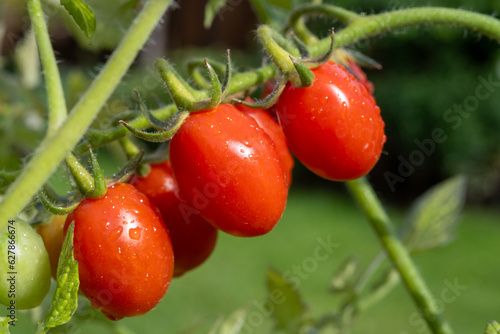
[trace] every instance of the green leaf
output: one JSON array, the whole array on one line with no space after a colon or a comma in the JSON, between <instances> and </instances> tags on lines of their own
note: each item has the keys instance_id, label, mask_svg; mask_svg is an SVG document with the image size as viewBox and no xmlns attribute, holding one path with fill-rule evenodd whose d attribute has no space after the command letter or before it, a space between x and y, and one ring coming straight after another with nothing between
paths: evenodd
<instances>
[{"instance_id":1,"label":"green leaf","mask_svg":"<svg viewBox=\"0 0 500 334\"><path fill-rule=\"evenodd\" d=\"M9 322L12 321L10 318L6 317L0 317L0 334L10 334L9 327ZM13 320L16 321L17 321L17 319Z\"/></svg>"},{"instance_id":2,"label":"green leaf","mask_svg":"<svg viewBox=\"0 0 500 334\"><path fill-rule=\"evenodd\" d=\"M49 311L46 315L43 321L38 324L37 334L47 333L52 328L67 323L72 317L78 306L79 275L78 264L73 255L74 222L72 222L67 231L61 254L59 260L57 272L57 283L53 298L52 305Z\"/></svg>"},{"instance_id":3,"label":"green leaf","mask_svg":"<svg viewBox=\"0 0 500 334\"><path fill-rule=\"evenodd\" d=\"M485 330L484 334L496 334L500 333L500 325L499 323L495 321L490 321L492 322L489 322Z\"/></svg>"},{"instance_id":4,"label":"green leaf","mask_svg":"<svg viewBox=\"0 0 500 334\"><path fill-rule=\"evenodd\" d=\"M240 333L245 323L246 317L249 310L245 307L239 309L235 311L230 315L227 318L221 325L219 332L219 334L236 334Z\"/></svg>"},{"instance_id":5,"label":"green leaf","mask_svg":"<svg viewBox=\"0 0 500 334\"><path fill-rule=\"evenodd\" d=\"M276 324L276 328L285 330L288 332L298 332L298 330L302 325L306 310L306 306L303 302L301 297L297 290L297 287L293 286L291 282L279 272L273 269L269 269L267 275L267 286L269 294L269 299L274 310L268 310Z\"/></svg>"},{"instance_id":6,"label":"green leaf","mask_svg":"<svg viewBox=\"0 0 500 334\"><path fill-rule=\"evenodd\" d=\"M412 206L407 217L401 233L403 241L411 252L419 252L446 245L454 239L454 228L459 221L462 208L464 204L466 192L466 178L462 176L457 176L441 183L435 186L422 195Z\"/></svg>"},{"instance_id":7,"label":"green leaf","mask_svg":"<svg viewBox=\"0 0 500 334\"><path fill-rule=\"evenodd\" d=\"M358 259L354 256L349 256L341 265L337 270L332 279L330 285L330 291L335 292L341 292L345 291L352 286L356 277L358 266Z\"/></svg>"},{"instance_id":8,"label":"green leaf","mask_svg":"<svg viewBox=\"0 0 500 334\"><path fill-rule=\"evenodd\" d=\"M67 11L72 17L81 30L87 37L89 40L93 38L96 28L96 19L94 13L90 7L82 0L60 0L61 5L64 6Z\"/></svg>"},{"instance_id":9,"label":"green leaf","mask_svg":"<svg viewBox=\"0 0 500 334\"><path fill-rule=\"evenodd\" d=\"M205 29L209 29L211 27L217 13L226 5L227 1L228 0L209 0L206 5L205 9L205 13L204 24Z\"/></svg>"}]
</instances>

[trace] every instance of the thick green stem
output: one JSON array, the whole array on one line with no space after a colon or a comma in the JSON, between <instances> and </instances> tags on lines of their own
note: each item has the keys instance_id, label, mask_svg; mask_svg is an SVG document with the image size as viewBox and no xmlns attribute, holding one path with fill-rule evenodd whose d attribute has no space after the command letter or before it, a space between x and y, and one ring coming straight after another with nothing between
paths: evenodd
<instances>
[{"instance_id":1,"label":"thick green stem","mask_svg":"<svg viewBox=\"0 0 500 334\"><path fill-rule=\"evenodd\" d=\"M362 39L370 37L385 32L394 30L399 28L418 25L439 24L449 25L472 30L498 41L500 41L500 20L490 16L469 11L459 9L436 7L424 7L399 10L360 18L354 21L348 26L336 34L336 45L340 47L352 44ZM319 55L324 53L328 48L330 42L327 37L316 44L311 46L310 52L314 55Z\"/></svg>"},{"instance_id":2,"label":"thick green stem","mask_svg":"<svg viewBox=\"0 0 500 334\"><path fill-rule=\"evenodd\" d=\"M88 127L103 105L115 89L141 49L166 10L173 0L148 0L146 4L105 66L86 93L77 104L65 122L54 134L43 141L33 157L26 166L22 173L8 189L4 199L0 206L0 229L4 228L8 219L13 219L22 210L55 170L57 166L73 148L81 138Z\"/></svg>"},{"instance_id":3,"label":"thick green stem","mask_svg":"<svg viewBox=\"0 0 500 334\"><path fill-rule=\"evenodd\" d=\"M35 34L37 44L44 73L44 78L46 87L48 103L48 127L47 136L53 135L66 118L67 114L67 109L59 71L47 27L42 7L40 0L28 0L28 9L31 21Z\"/></svg>"},{"instance_id":4,"label":"thick green stem","mask_svg":"<svg viewBox=\"0 0 500 334\"><path fill-rule=\"evenodd\" d=\"M453 332L450 326L442 316L433 300L432 295L405 247L394 231L390 220L379 201L372 187L364 177L357 180L346 182L347 186L355 199L361 207L378 236L389 257L392 261L394 266L398 271L407 289L418 308L421 312L432 332L436 334L451 334Z\"/></svg>"},{"instance_id":5,"label":"thick green stem","mask_svg":"<svg viewBox=\"0 0 500 334\"><path fill-rule=\"evenodd\" d=\"M305 39L306 45L309 38L310 40L310 33L303 21L304 16L307 15L318 14L334 18L345 24L349 24L362 17L358 14L340 7L323 4L307 4L297 8L289 17L289 21L284 30L285 32L292 28L296 32L298 36Z\"/></svg>"}]
</instances>

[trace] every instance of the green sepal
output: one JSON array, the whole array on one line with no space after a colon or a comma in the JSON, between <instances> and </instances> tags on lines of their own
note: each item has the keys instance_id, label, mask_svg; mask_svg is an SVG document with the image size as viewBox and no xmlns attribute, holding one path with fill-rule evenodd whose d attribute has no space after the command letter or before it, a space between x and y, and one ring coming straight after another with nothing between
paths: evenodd
<instances>
[{"instance_id":1,"label":"green sepal","mask_svg":"<svg viewBox=\"0 0 500 334\"><path fill-rule=\"evenodd\" d=\"M65 161L76 183L78 188L82 194L86 196L86 195L91 194L94 190L94 178L86 169L77 159L71 152L66 158Z\"/></svg>"},{"instance_id":2,"label":"green sepal","mask_svg":"<svg viewBox=\"0 0 500 334\"><path fill-rule=\"evenodd\" d=\"M232 64L231 60L230 49L227 49L226 58L225 74L223 83L222 84L222 98L223 98L229 93L230 85L232 77Z\"/></svg>"},{"instance_id":3,"label":"green sepal","mask_svg":"<svg viewBox=\"0 0 500 334\"><path fill-rule=\"evenodd\" d=\"M60 203L56 204L56 199L52 195L50 191L47 191L46 185L43 190L39 192L39 197L42 203L46 210L53 214L58 215L65 215L70 213L79 205L79 201L67 203Z\"/></svg>"},{"instance_id":4,"label":"green sepal","mask_svg":"<svg viewBox=\"0 0 500 334\"><path fill-rule=\"evenodd\" d=\"M142 153L138 146L133 142L131 138L125 137L120 139L120 144L129 159L135 158L137 154ZM144 155L141 160L136 169L136 174L142 177L147 176L151 170L150 166ZM163 146L163 142L160 146Z\"/></svg>"},{"instance_id":5,"label":"green sepal","mask_svg":"<svg viewBox=\"0 0 500 334\"><path fill-rule=\"evenodd\" d=\"M207 59L205 59L205 63L209 76L211 80L211 95L210 99L198 101L194 103L190 110L194 112L196 111L209 110L214 108L222 101L223 95L223 88L218 76L213 67L209 64Z\"/></svg>"},{"instance_id":6,"label":"green sepal","mask_svg":"<svg viewBox=\"0 0 500 334\"><path fill-rule=\"evenodd\" d=\"M297 81L291 80L292 83L295 87L300 88L310 87L313 83L315 78L314 73L307 67L290 55L290 59L291 59L296 70L296 72L300 80ZM295 84L299 83L299 85L298 86Z\"/></svg>"},{"instance_id":7,"label":"green sepal","mask_svg":"<svg viewBox=\"0 0 500 334\"><path fill-rule=\"evenodd\" d=\"M298 52L291 53L284 49L276 40L277 36L279 36L272 28L266 25L262 25L258 27L257 32L259 38L266 52L275 65L276 65L285 76L292 80L295 75L295 68L293 64L290 59L290 55L298 57L301 54ZM285 40L281 36L280 40L281 39Z\"/></svg>"},{"instance_id":8,"label":"green sepal","mask_svg":"<svg viewBox=\"0 0 500 334\"><path fill-rule=\"evenodd\" d=\"M185 111L179 111L168 119L166 122L166 127L162 131L158 132L148 132L134 128L124 121L120 121L129 131L137 137L147 141L154 142L164 142L170 140L183 123L185 119L189 116L189 112Z\"/></svg>"},{"instance_id":9,"label":"green sepal","mask_svg":"<svg viewBox=\"0 0 500 334\"><path fill-rule=\"evenodd\" d=\"M130 159L118 173L114 174L113 178L109 179L108 178L107 185L108 187L118 183L126 182L130 177L134 171L135 171L144 155L144 150L141 150L140 152Z\"/></svg>"},{"instance_id":10,"label":"green sepal","mask_svg":"<svg viewBox=\"0 0 500 334\"><path fill-rule=\"evenodd\" d=\"M211 87L210 83L206 78L201 72L201 68L206 68L205 59L192 59L187 62L187 69L190 76L193 80L198 86L200 88L204 89L208 89ZM209 60L209 62L214 69L218 73L224 73L225 69L226 69L227 65L213 60Z\"/></svg>"},{"instance_id":11,"label":"green sepal","mask_svg":"<svg viewBox=\"0 0 500 334\"><path fill-rule=\"evenodd\" d=\"M168 90L170 94L172 99L176 105L179 111L190 111L196 102L196 92L175 70L167 60L163 59L158 59L155 63L155 67L158 72L165 83Z\"/></svg>"},{"instance_id":12,"label":"green sepal","mask_svg":"<svg viewBox=\"0 0 500 334\"><path fill-rule=\"evenodd\" d=\"M105 195L107 191L106 180L102 170L94 153L90 145L89 146L89 153L92 170L94 181L94 188L93 192L88 194L87 196L94 199L99 198Z\"/></svg>"},{"instance_id":13,"label":"green sepal","mask_svg":"<svg viewBox=\"0 0 500 334\"><path fill-rule=\"evenodd\" d=\"M73 251L74 251L73 243L74 231L74 220L68 227L59 260L57 271L57 280L56 289L54 293L51 308L45 316L42 322L39 323L36 333L41 334L47 333L52 328L65 324L70 320L77 309L78 305L79 275L78 264L74 257Z\"/></svg>"},{"instance_id":14,"label":"green sepal","mask_svg":"<svg viewBox=\"0 0 500 334\"><path fill-rule=\"evenodd\" d=\"M169 126L168 121L164 121L159 119L153 115L149 109L148 109L138 91L134 89L134 91L136 94L138 101L140 110L151 126L157 130L163 131L163 130Z\"/></svg>"},{"instance_id":15,"label":"green sepal","mask_svg":"<svg viewBox=\"0 0 500 334\"><path fill-rule=\"evenodd\" d=\"M331 41L330 46L327 52L319 57L315 58L306 59L302 60L303 65L304 65L311 69L314 68L318 67L324 64L329 61L332 57L334 53L335 49L335 35L333 27L330 31L330 35Z\"/></svg>"},{"instance_id":16,"label":"green sepal","mask_svg":"<svg viewBox=\"0 0 500 334\"><path fill-rule=\"evenodd\" d=\"M234 102L238 104L241 104L250 108L259 109L268 109L274 105L275 105L286 86L286 80L283 76L275 86L274 90L263 99L252 102L247 101L238 99L233 99L233 103Z\"/></svg>"}]
</instances>

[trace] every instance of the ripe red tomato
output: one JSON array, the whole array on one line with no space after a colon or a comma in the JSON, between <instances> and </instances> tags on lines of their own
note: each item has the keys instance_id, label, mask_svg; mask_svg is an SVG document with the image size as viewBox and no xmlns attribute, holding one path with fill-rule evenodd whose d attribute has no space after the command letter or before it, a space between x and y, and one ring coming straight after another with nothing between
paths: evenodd
<instances>
[{"instance_id":1,"label":"ripe red tomato","mask_svg":"<svg viewBox=\"0 0 500 334\"><path fill-rule=\"evenodd\" d=\"M281 127L271 116L268 112L262 109L255 109L244 106L240 104L236 106L238 110L252 117L271 139L274 143L285 174L288 187L291 185L292 177L292 169L294 165L294 160L287 145L285 136Z\"/></svg>"},{"instance_id":2,"label":"ripe red tomato","mask_svg":"<svg viewBox=\"0 0 500 334\"><path fill-rule=\"evenodd\" d=\"M330 180L342 181L356 179L368 173L378 161L386 138L384 132L384 123L380 114L380 109L373 98L362 84L343 67L331 61L319 67L312 70L316 76L312 86L305 88L296 88L289 83L280 97L276 105L277 114L291 150L302 163L317 175Z\"/></svg>"},{"instance_id":3,"label":"ripe red tomato","mask_svg":"<svg viewBox=\"0 0 500 334\"><path fill-rule=\"evenodd\" d=\"M349 68L356 78L363 84L370 94L374 94L373 93L375 89L374 84L370 81L368 80L366 75L360 66L354 61L349 59L350 60L347 60Z\"/></svg>"},{"instance_id":4,"label":"ripe red tomato","mask_svg":"<svg viewBox=\"0 0 500 334\"><path fill-rule=\"evenodd\" d=\"M195 208L212 224L223 231L236 236L258 236L271 231L281 217L286 205L288 190L281 164L274 145L269 137L252 118L238 111L233 105L223 104L211 110L193 113L186 120L172 139L170 145L170 159L173 172L182 193Z\"/></svg>"},{"instance_id":5,"label":"ripe red tomato","mask_svg":"<svg viewBox=\"0 0 500 334\"><path fill-rule=\"evenodd\" d=\"M128 184L117 184L109 188L106 195L98 199L86 199L67 217L65 230L74 219L75 223L74 236L74 256L79 265L80 289L96 309L101 310L104 315L113 320L144 314L152 309L161 300L168 288L172 277L174 264L173 252L170 237L159 213L146 196Z\"/></svg>"},{"instance_id":6,"label":"ripe red tomato","mask_svg":"<svg viewBox=\"0 0 500 334\"><path fill-rule=\"evenodd\" d=\"M175 257L174 276L179 276L203 263L211 254L215 246L217 238L217 229L209 223L181 196L177 183L174 179L169 161L159 164L151 165L151 172L145 177L134 176L129 182L148 197L151 201L161 212L163 220L167 227L171 238Z\"/></svg>"}]
</instances>

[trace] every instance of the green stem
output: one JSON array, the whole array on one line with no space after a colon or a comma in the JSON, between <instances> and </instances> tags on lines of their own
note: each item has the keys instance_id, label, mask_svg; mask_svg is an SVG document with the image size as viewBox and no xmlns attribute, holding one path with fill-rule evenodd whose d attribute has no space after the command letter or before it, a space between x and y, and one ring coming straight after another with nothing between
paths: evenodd
<instances>
[{"instance_id":1,"label":"green stem","mask_svg":"<svg viewBox=\"0 0 500 334\"><path fill-rule=\"evenodd\" d=\"M334 18L345 24L349 24L363 17L358 14L340 7L322 4L309 4L298 7L290 16L288 23L285 27L284 32L293 29L299 37L309 38L310 32L305 25L303 19L305 15L318 14ZM306 39L306 44L308 44Z\"/></svg>"},{"instance_id":2,"label":"green stem","mask_svg":"<svg viewBox=\"0 0 500 334\"><path fill-rule=\"evenodd\" d=\"M47 136L52 136L67 117L67 109L61 79L52 45L50 39L42 7L40 0L28 0L28 7L29 15L35 34L36 40L44 73L44 78L46 87L48 103L48 113L49 111Z\"/></svg>"},{"instance_id":3,"label":"green stem","mask_svg":"<svg viewBox=\"0 0 500 334\"><path fill-rule=\"evenodd\" d=\"M73 109L66 121L54 134L44 140L21 174L9 188L3 201L0 205L0 229L4 228L8 219L13 219L22 210L55 170L58 165L78 142L101 108L117 86L167 8L174 0L148 0L144 7L103 69L93 82L90 88Z\"/></svg>"},{"instance_id":4,"label":"green stem","mask_svg":"<svg viewBox=\"0 0 500 334\"><path fill-rule=\"evenodd\" d=\"M348 26L336 34L336 45L340 47L352 44L362 39L377 35L378 34L404 27L419 25L438 24L450 25L475 31L500 42L500 20L490 16L469 11L459 9L436 7L422 7L420 8L404 9L360 18L354 21ZM325 38L316 44L311 46L310 52L314 55L319 55L324 53L328 48L330 42L328 38Z\"/></svg>"},{"instance_id":5,"label":"green stem","mask_svg":"<svg viewBox=\"0 0 500 334\"><path fill-rule=\"evenodd\" d=\"M250 3L260 22L260 23L265 24L272 24L272 21L267 9L265 7L263 3L263 0L250 0Z\"/></svg>"},{"instance_id":6,"label":"green stem","mask_svg":"<svg viewBox=\"0 0 500 334\"><path fill-rule=\"evenodd\" d=\"M74 179L77 186L81 193L85 196L92 193L94 191L95 185L94 179L93 177L78 160L74 155L70 153L66 157L65 161Z\"/></svg>"},{"instance_id":7,"label":"green stem","mask_svg":"<svg viewBox=\"0 0 500 334\"><path fill-rule=\"evenodd\" d=\"M431 293L412 260L407 250L402 243L393 229L391 222L379 201L372 187L364 177L357 180L346 182L347 186L355 199L361 207L382 243L389 257L398 271L407 289L418 308L421 312L432 332L436 334L451 334L453 332L450 326L442 316L437 308Z\"/></svg>"}]
</instances>

